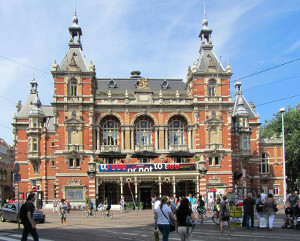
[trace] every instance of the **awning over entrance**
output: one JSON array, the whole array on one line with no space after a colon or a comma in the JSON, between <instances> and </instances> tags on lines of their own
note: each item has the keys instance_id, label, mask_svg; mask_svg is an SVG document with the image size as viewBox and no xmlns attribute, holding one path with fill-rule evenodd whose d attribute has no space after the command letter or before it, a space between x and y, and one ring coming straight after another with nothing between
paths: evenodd
<instances>
[{"instance_id":1,"label":"awning over entrance","mask_svg":"<svg viewBox=\"0 0 300 241\"><path fill-rule=\"evenodd\" d=\"M137 152L132 155L132 158L156 158L160 155L156 154L158 153L146 151L141 151L143 152Z\"/></svg>"},{"instance_id":2,"label":"awning over entrance","mask_svg":"<svg viewBox=\"0 0 300 241\"><path fill-rule=\"evenodd\" d=\"M119 159L126 158L127 155L120 152L116 152L113 151L109 152L103 152L98 155L99 158L112 158Z\"/></svg>"},{"instance_id":3,"label":"awning over entrance","mask_svg":"<svg viewBox=\"0 0 300 241\"><path fill-rule=\"evenodd\" d=\"M175 152L171 152L166 156L171 157L176 157L189 158L194 157L195 154L193 153L182 151L179 151Z\"/></svg>"}]
</instances>

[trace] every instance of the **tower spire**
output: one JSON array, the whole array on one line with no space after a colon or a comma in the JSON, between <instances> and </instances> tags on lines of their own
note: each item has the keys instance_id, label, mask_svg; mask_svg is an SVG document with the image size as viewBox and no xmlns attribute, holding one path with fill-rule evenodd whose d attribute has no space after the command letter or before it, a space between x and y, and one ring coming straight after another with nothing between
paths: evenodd
<instances>
[{"instance_id":1,"label":"tower spire","mask_svg":"<svg viewBox=\"0 0 300 241\"><path fill-rule=\"evenodd\" d=\"M199 35L199 37L201 40L201 45L210 45L212 44L211 37L212 29L208 28L208 21L206 17L206 11L205 0L204 2L204 18L202 22L202 24L203 26Z\"/></svg>"},{"instance_id":2,"label":"tower spire","mask_svg":"<svg viewBox=\"0 0 300 241\"><path fill-rule=\"evenodd\" d=\"M76 4L74 1L74 15L72 19L73 23L73 25L69 27L70 37L69 45L74 47L79 46L81 48L82 48L81 43L81 39L82 32L81 28L78 24L78 20L76 12ZM77 37L77 41L75 41L75 37Z\"/></svg>"}]
</instances>

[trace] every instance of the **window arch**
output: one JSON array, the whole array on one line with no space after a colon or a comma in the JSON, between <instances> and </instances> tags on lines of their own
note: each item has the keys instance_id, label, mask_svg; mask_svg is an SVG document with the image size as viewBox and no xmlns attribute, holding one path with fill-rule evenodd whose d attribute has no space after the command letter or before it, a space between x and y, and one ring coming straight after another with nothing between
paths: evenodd
<instances>
[{"instance_id":1,"label":"window arch","mask_svg":"<svg viewBox=\"0 0 300 241\"><path fill-rule=\"evenodd\" d=\"M208 87L208 96L212 97L216 95L215 93L216 85L214 80L209 80Z\"/></svg>"},{"instance_id":2,"label":"window arch","mask_svg":"<svg viewBox=\"0 0 300 241\"><path fill-rule=\"evenodd\" d=\"M171 119L169 123L169 141L170 145L181 145L185 144L184 141L184 135L186 127L186 125L185 121L181 118L176 117L172 119Z\"/></svg>"},{"instance_id":3,"label":"window arch","mask_svg":"<svg viewBox=\"0 0 300 241\"><path fill-rule=\"evenodd\" d=\"M71 80L70 85L70 96L77 96L77 81L75 80Z\"/></svg>"},{"instance_id":4,"label":"window arch","mask_svg":"<svg viewBox=\"0 0 300 241\"><path fill-rule=\"evenodd\" d=\"M145 117L136 121L135 128L136 136L135 134L136 140L136 144L140 146L147 146L152 145L152 140L153 125L153 121L150 119L146 117Z\"/></svg>"},{"instance_id":5,"label":"window arch","mask_svg":"<svg viewBox=\"0 0 300 241\"><path fill-rule=\"evenodd\" d=\"M101 145L107 146L114 145L118 145L118 141L119 127L120 126L119 121L118 121L114 118L107 118L102 122L101 129Z\"/></svg>"}]
</instances>

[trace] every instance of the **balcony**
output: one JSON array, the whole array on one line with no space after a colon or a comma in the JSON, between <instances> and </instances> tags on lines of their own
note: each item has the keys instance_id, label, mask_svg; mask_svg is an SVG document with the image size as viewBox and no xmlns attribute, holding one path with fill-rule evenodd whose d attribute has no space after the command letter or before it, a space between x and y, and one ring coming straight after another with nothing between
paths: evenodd
<instances>
[{"instance_id":1,"label":"balcony","mask_svg":"<svg viewBox=\"0 0 300 241\"><path fill-rule=\"evenodd\" d=\"M103 145L100 147L100 151L103 152L120 152L120 146L118 145Z\"/></svg>"},{"instance_id":2,"label":"balcony","mask_svg":"<svg viewBox=\"0 0 300 241\"><path fill-rule=\"evenodd\" d=\"M169 151L188 151L188 147L185 143L184 145L178 145L180 144L176 145L169 145Z\"/></svg>"},{"instance_id":3,"label":"balcony","mask_svg":"<svg viewBox=\"0 0 300 241\"><path fill-rule=\"evenodd\" d=\"M223 149L223 144L206 144L206 149L211 150L219 150Z\"/></svg>"},{"instance_id":4,"label":"balcony","mask_svg":"<svg viewBox=\"0 0 300 241\"><path fill-rule=\"evenodd\" d=\"M70 144L72 145L65 145L65 151L68 152L78 152L83 151L83 146L81 145L76 145Z\"/></svg>"},{"instance_id":5,"label":"balcony","mask_svg":"<svg viewBox=\"0 0 300 241\"><path fill-rule=\"evenodd\" d=\"M154 151L154 146L152 145L135 145L135 150L136 152L149 151Z\"/></svg>"}]
</instances>

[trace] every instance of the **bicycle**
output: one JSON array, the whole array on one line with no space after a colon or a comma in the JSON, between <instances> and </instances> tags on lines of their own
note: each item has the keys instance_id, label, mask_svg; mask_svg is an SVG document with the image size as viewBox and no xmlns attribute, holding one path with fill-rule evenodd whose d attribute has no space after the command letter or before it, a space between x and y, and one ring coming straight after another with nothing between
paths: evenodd
<instances>
[{"instance_id":1,"label":"bicycle","mask_svg":"<svg viewBox=\"0 0 300 241\"><path fill-rule=\"evenodd\" d=\"M197 211L198 211L198 215L199 219L201 214L202 214L204 218L203 219L202 221L201 219L201 223L203 223L205 219L212 219L213 222L217 225L221 224L220 223L219 218L219 211L214 211L214 214L212 216L208 215L209 211L204 208L200 209L202 208L198 208Z\"/></svg>"},{"instance_id":2,"label":"bicycle","mask_svg":"<svg viewBox=\"0 0 300 241\"><path fill-rule=\"evenodd\" d=\"M84 216L87 217L91 217L96 218L96 214L97 210L93 208L91 211L89 208L84 207L83 209L84 211Z\"/></svg>"},{"instance_id":3,"label":"bicycle","mask_svg":"<svg viewBox=\"0 0 300 241\"><path fill-rule=\"evenodd\" d=\"M108 218L112 219L113 217L113 213L110 209L107 214L105 211L106 210L101 210L100 217L103 218Z\"/></svg>"}]
</instances>

